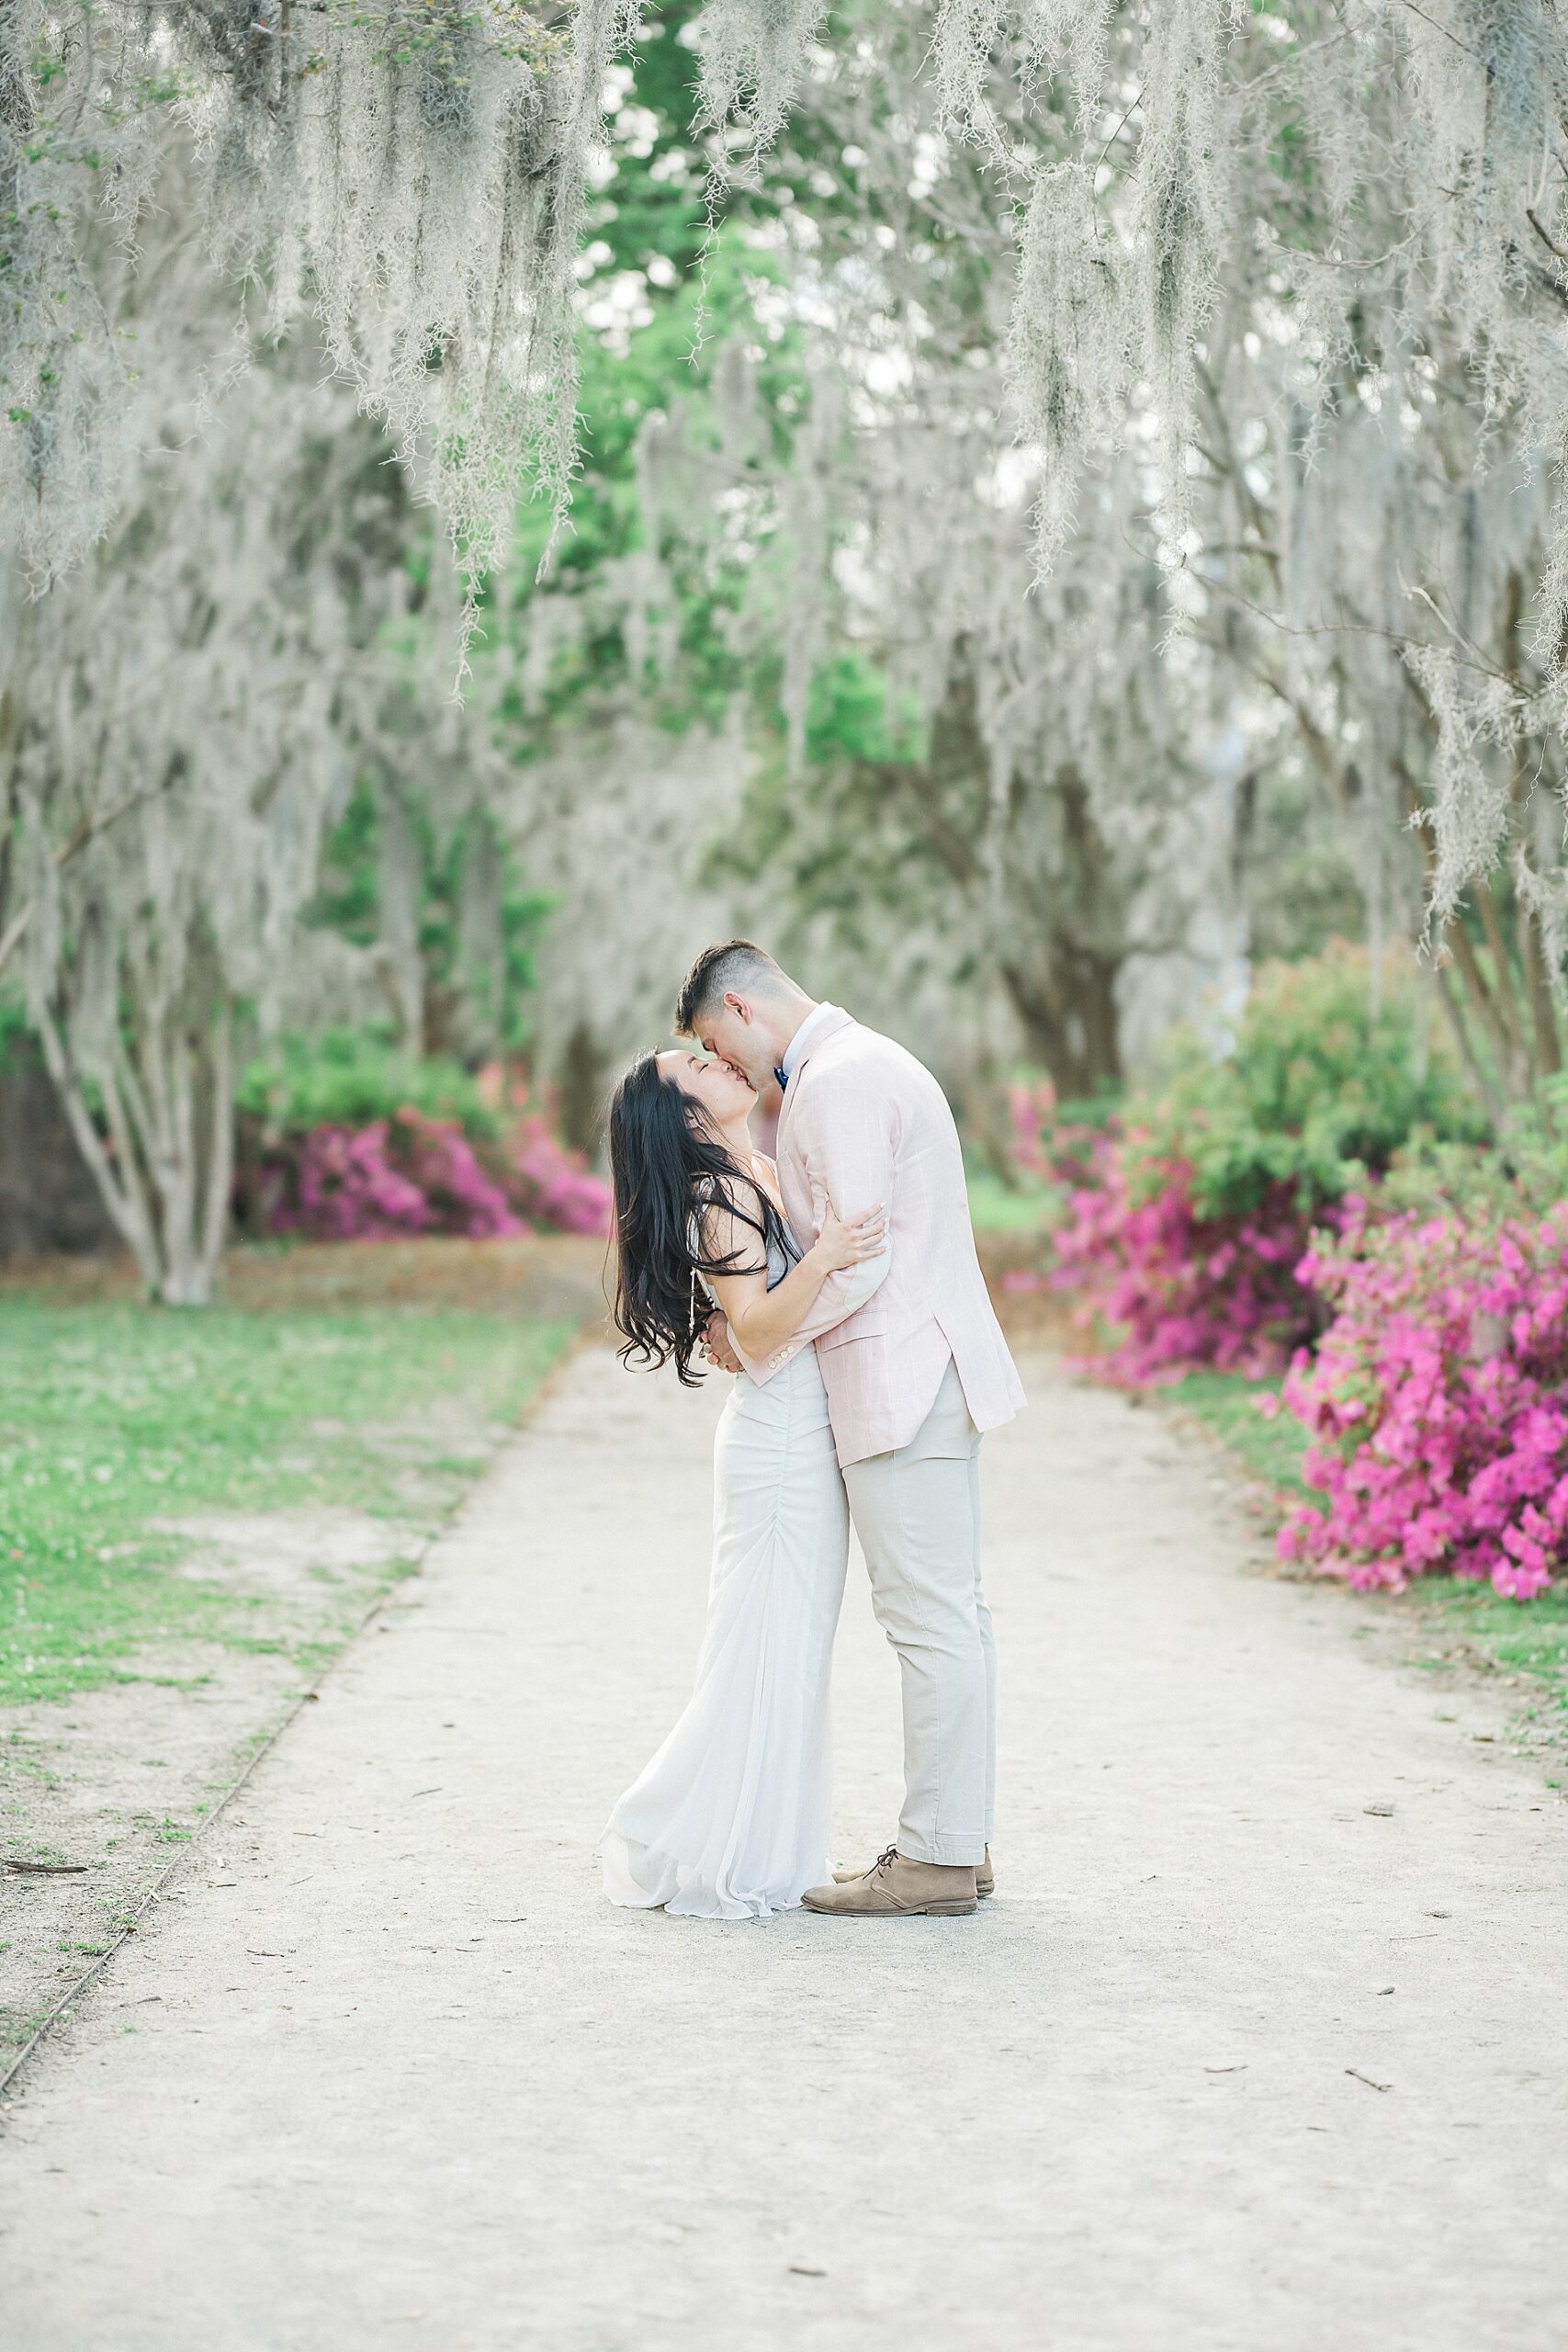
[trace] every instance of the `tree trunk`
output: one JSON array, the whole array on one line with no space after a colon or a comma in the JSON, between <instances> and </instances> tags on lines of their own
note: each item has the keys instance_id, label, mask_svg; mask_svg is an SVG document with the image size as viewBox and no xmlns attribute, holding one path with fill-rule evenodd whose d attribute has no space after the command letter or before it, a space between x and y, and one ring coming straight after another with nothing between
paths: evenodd
<instances>
[{"instance_id":1,"label":"tree trunk","mask_svg":"<svg viewBox=\"0 0 1568 2352\"><path fill-rule=\"evenodd\" d=\"M1033 1053L1045 1068L1060 1102L1078 1102L1122 1083L1123 1076L1114 989L1122 959L1078 949L1059 936L1044 944L1039 962L1030 967L1010 957L1000 962L1001 974Z\"/></svg>"},{"instance_id":2,"label":"tree trunk","mask_svg":"<svg viewBox=\"0 0 1568 2352\"><path fill-rule=\"evenodd\" d=\"M1115 985L1131 947L1126 895L1080 772L1070 762L1056 768L1044 784L1015 805L1002 852L1004 868L1022 866L1022 876L1008 892L1008 933L1032 952L998 955L998 969L1032 1044L1062 1101L1081 1101L1121 1083L1123 1076Z\"/></svg>"},{"instance_id":3,"label":"tree trunk","mask_svg":"<svg viewBox=\"0 0 1568 2352\"><path fill-rule=\"evenodd\" d=\"M401 799L389 789L381 794L378 886L378 914L384 976L402 1048L416 1055L425 1051L425 976L419 934L423 872L420 845L411 817Z\"/></svg>"},{"instance_id":4,"label":"tree trunk","mask_svg":"<svg viewBox=\"0 0 1568 2352\"><path fill-rule=\"evenodd\" d=\"M580 1022L573 1029L558 1066L557 1080L558 1113L562 1137L570 1148L595 1158L604 1141L604 1102L608 1065L607 1056L587 1023Z\"/></svg>"},{"instance_id":5,"label":"tree trunk","mask_svg":"<svg viewBox=\"0 0 1568 2352\"><path fill-rule=\"evenodd\" d=\"M1127 890L1094 813L1088 785L1075 763L1066 761L1030 785L1011 777L1005 815L987 845L987 811L992 809L989 752L981 728L974 676L960 663L932 724L928 762L867 763L864 772L883 796L897 797L935 865L978 906L993 892L990 953L1035 1057L1047 1070L1060 1100L1079 1101L1122 1082L1123 1075L1114 986L1130 948Z\"/></svg>"},{"instance_id":6,"label":"tree trunk","mask_svg":"<svg viewBox=\"0 0 1568 2352\"><path fill-rule=\"evenodd\" d=\"M82 1009L65 998L32 1007L48 1069L79 1148L118 1231L131 1252L150 1295L169 1306L208 1306L227 1232L232 1173L234 1104L231 1010L215 956L197 939L184 964L183 985L171 998L161 994L154 956L118 973L130 1043L118 1024L95 1051L80 1019Z\"/></svg>"}]
</instances>

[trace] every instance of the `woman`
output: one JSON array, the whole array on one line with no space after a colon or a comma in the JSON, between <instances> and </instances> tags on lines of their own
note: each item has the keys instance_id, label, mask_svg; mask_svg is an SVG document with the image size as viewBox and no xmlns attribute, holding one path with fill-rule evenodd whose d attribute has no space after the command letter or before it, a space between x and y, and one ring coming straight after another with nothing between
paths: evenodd
<instances>
[{"instance_id":1,"label":"woman","mask_svg":"<svg viewBox=\"0 0 1568 2352\"><path fill-rule=\"evenodd\" d=\"M881 1205L846 1223L828 1208L820 1238L802 1252L783 1218L773 1163L753 1152L748 1125L756 1091L731 1065L685 1052L642 1057L618 1085L608 1122L619 1268L615 1319L626 1340L623 1361L674 1368L692 1385L691 1358L716 1302L747 1359L769 1367L763 1380L739 1375L722 1413L716 1442L715 1542L707 1623L692 1699L662 1747L614 1809L604 1840L604 1891L617 1904L711 1917L755 1917L792 1905L826 1877L830 1793L827 1683L846 1566L849 1518L814 1347L791 1344L829 1273L877 1255L886 1245Z\"/></svg>"}]
</instances>

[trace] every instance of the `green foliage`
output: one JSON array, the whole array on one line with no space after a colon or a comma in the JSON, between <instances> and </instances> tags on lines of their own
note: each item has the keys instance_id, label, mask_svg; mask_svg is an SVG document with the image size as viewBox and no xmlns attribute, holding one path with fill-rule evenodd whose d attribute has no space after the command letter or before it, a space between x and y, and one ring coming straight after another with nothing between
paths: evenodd
<instances>
[{"instance_id":1,"label":"green foliage","mask_svg":"<svg viewBox=\"0 0 1568 2352\"><path fill-rule=\"evenodd\" d=\"M717 722L750 675L731 624L746 593L747 576L773 532L772 461L784 455L805 396L801 337L781 314L763 318L759 297L786 282L787 266L777 248L774 203L765 191L731 191L725 219L709 239L705 154L691 137L698 103L698 70L692 29L701 11L695 0L675 0L639 28L626 88L614 87L606 130L605 175L588 211L586 242L579 259L582 319L578 340L581 464L568 527L543 583L536 577L554 526L547 503L537 499L518 511L512 566L484 624L491 639L503 643L539 590L584 596L589 623L581 638L557 653L541 713L526 717L515 693L505 703L518 761L534 758L554 726L581 718L629 685L671 731ZM756 453L755 498L723 547L705 531L691 545L677 523L664 531L658 552L675 598L674 661L635 676L618 598L588 611L588 596L605 568L645 548L637 452L645 426L678 415L688 449L720 463L723 437L712 396L719 356L739 342L751 361L768 447ZM722 460L744 496L748 469L730 451Z\"/></svg>"},{"instance_id":2,"label":"green foliage","mask_svg":"<svg viewBox=\"0 0 1568 2352\"><path fill-rule=\"evenodd\" d=\"M36 1049L31 1032L19 1001L8 999L0 992L0 1073L23 1064L30 1064L36 1057Z\"/></svg>"},{"instance_id":3,"label":"green foliage","mask_svg":"<svg viewBox=\"0 0 1568 2352\"><path fill-rule=\"evenodd\" d=\"M306 915L307 922L333 930L358 945L371 945L378 940L378 859L380 821L377 795L367 782L360 778L324 846L319 887Z\"/></svg>"},{"instance_id":4,"label":"green foliage","mask_svg":"<svg viewBox=\"0 0 1568 2352\"><path fill-rule=\"evenodd\" d=\"M1235 850L1236 883L1247 908L1252 952L1259 962L1293 961L1316 952L1326 939L1357 936L1365 927L1366 908L1355 870L1356 841L1347 835L1337 807L1325 799L1288 735L1261 776L1248 774L1238 789Z\"/></svg>"},{"instance_id":5,"label":"green foliage","mask_svg":"<svg viewBox=\"0 0 1568 2352\"><path fill-rule=\"evenodd\" d=\"M473 1031L479 1008L465 1004L474 981L462 968L459 910L468 828L461 824L442 830L432 812L431 800L404 806L419 856L418 946L424 968L427 1044L439 1050L451 1029ZM361 945L373 945L379 938L379 867L383 820L380 797L367 780L361 778L324 846L320 883L305 920ZM536 983L535 952L552 903L547 895L528 888L514 853L497 842L502 869L499 917L501 967L492 983L496 1001L476 1024L489 1031L494 1047L515 1050L527 1041L527 999ZM475 815L468 825L490 821Z\"/></svg>"},{"instance_id":6,"label":"green foliage","mask_svg":"<svg viewBox=\"0 0 1568 2352\"><path fill-rule=\"evenodd\" d=\"M510 1420L570 1336L571 1325L394 1307L347 1313L164 1315L129 1306L61 1307L9 1297L0 1301L0 1702L51 1697L135 1674L138 1645L183 1638L243 1640L254 1619L245 1601L182 1570L196 1548L177 1518L216 1509L260 1513L321 1502L367 1510L417 1519L445 1507L462 1481L423 1463L419 1501L409 1495L410 1423L457 1400L478 1422Z\"/></svg>"},{"instance_id":7,"label":"green foliage","mask_svg":"<svg viewBox=\"0 0 1568 2352\"><path fill-rule=\"evenodd\" d=\"M1523 1706L1521 1729L1529 1736L1557 1742L1568 1739L1568 1586L1558 1584L1524 1603L1499 1596L1486 1584L1469 1579L1433 1579L1421 1592L1421 1601L1434 1603L1443 1630L1470 1654L1479 1651L1502 1671L1524 1683L1529 1694Z\"/></svg>"},{"instance_id":8,"label":"green foliage","mask_svg":"<svg viewBox=\"0 0 1568 2352\"><path fill-rule=\"evenodd\" d=\"M1217 1062L1190 1036L1179 1043L1166 1084L1130 1106L1127 1161L1134 1198L1161 1190L1164 1167L1174 1158L1189 1162L1194 1207L1206 1218L1247 1212L1280 1184L1291 1185L1302 1208L1337 1199L1382 1170L1418 1130L1444 1142L1481 1142L1486 1126L1442 1040L1419 1037L1415 980L1406 965L1390 958L1374 1005L1366 951L1337 941L1311 960L1265 967L1258 975L1231 1054Z\"/></svg>"},{"instance_id":9,"label":"green foliage","mask_svg":"<svg viewBox=\"0 0 1568 2352\"><path fill-rule=\"evenodd\" d=\"M426 976L426 1044L439 1044L450 1023L442 1012L459 1003L473 986L475 978L463 971L458 913L463 833L456 831L443 847L427 816L416 811L416 831L422 839L424 886L417 936ZM501 956L491 1030L495 1046L514 1050L526 1044L530 1032L526 1001L536 983L535 949L553 902L547 894L530 889L523 880L516 856L506 851L499 910Z\"/></svg>"},{"instance_id":10,"label":"green foliage","mask_svg":"<svg viewBox=\"0 0 1568 2352\"><path fill-rule=\"evenodd\" d=\"M1192 1371L1162 1394L1172 1403L1193 1415L1233 1452L1251 1476L1282 1499L1292 1502L1322 1499L1318 1490L1308 1486L1302 1475L1304 1443L1302 1427L1287 1413L1259 1410L1260 1401L1279 1397L1280 1379L1256 1379L1238 1372Z\"/></svg>"},{"instance_id":11,"label":"green foliage","mask_svg":"<svg viewBox=\"0 0 1568 2352\"><path fill-rule=\"evenodd\" d=\"M694 275L706 237L705 157L690 137L697 102L696 57L692 32L701 13L701 0L667 0L638 27L626 103L607 119L610 175L588 220L600 275L641 272L649 298Z\"/></svg>"},{"instance_id":12,"label":"green foliage","mask_svg":"<svg viewBox=\"0 0 1568 2352\"><path fill-rule=\"evenodd\" d=\"M814 674L808 704L807 743L807 757L816 766L847 759L871 764L912 764L927 754L929 730L913 708L900 708L883 673L861 650L846 649L834 652Z\"/></svg>"},{"instance_id":13,"label":"green foliage","mask_svg":"<svg viewBox=\"0 0 1568 2352\"><path fill-rule=\"evenodd\" d=\"M298 1134L321 1125L364 1127L410 1106L430 1118L458 1121L469 1136L492 1136L500 1127L472 1076L456 1060L404 1053L378 1032L338 1028L315 1037L288 1037L247 1067L238 1090L237 1109L261 1121L269 1135Z\"/></svg>"},{"instance_id":14,"label":"green foliage","mask_svg":"<svg viewBox=\"0 0 1568 2352\"><path fill-rule=\"evenodd\" d=\"M1031 1179L1009 1180L991 1169L972 1165L967 1168L966 1182L971 1224L977 1235L1032 1233L1045 1228L1054 1198L1046 1188Z\"/></svg>"},{"instance_id":15,"label":"green foliage","mask_svg":"<svg viewBox=\"0 0 1568 2352\"><path fill-rule=\"evenodd\" d=\"M1419 1131L1394 1158L1383 1189L1388 1206L1428 1213L1456 1213L1481 1227L1502 1216L1542 1214L1568 1197L1568 1072L1542 1080L1531 1099L1507 1109L1493 1142L1478 1144L1448 1139Z\"/></svg>"},{"instance_id":16,"label":"green foliage","mask_svg":"<svg viewBox=\"0 0 1568 2352\"><path fill-rule=\"evenodd\" d=\"M756 291L778 277L777 264L733 232L718 234L701 281L694 275L668 295L650 288L652 317L621 342L582 329L581 356L582 467L573 495L570 526L546 584L553 594L585 593L604 566L635 553L645 544L637 480L637 442L646 423L680 408L685 442L718 460L722 435L711 401L715 359L733 338L742 337L756 356L759 399L779 454L800 403L803 380L796 337L765 331L755 319ZM547 724L570 719L627 684L645 695L657 719L673 731L719 720L748 673L729 623L740 605L760 540L739 527L733 544L720 548L708 537L694 547L671 530L658 549L675 596L675 662L632 677L631 657L616 599L593 615L582 637L555 660L542 714ZM525 616L552 524L542 503L518 513L511 612ZM520 759L533 755L540 735L513 695L508 706ZM763 545L772 532L771 495L758 466L755 528ZM492 635L505 639L510 616L493 612L486 621Z\"/></svg>"},{"instance_id":17,"label":"green foliage","mask_svg":"<svg viewBox=\"0 0 1568 2352\"><path fill-rule=\"evenodd\" d=\"M925 755L927 729L897 701L883 671L859 649L842 648L829 654L813 674L807 700L804 777L792 774L786 749L786 724L781 703L781 662L773 655L755 664L751 684L758 722L753 738L757 756L747 783L745 824L715 853L714 867L751 879L789 872L792 887L818 910L830 911L847 927L873 896L914 918L918 883L907 841L886 823L898 780ZM813 821L824 807L831 809L840 821Z\"/></svg>"}]
</instances>

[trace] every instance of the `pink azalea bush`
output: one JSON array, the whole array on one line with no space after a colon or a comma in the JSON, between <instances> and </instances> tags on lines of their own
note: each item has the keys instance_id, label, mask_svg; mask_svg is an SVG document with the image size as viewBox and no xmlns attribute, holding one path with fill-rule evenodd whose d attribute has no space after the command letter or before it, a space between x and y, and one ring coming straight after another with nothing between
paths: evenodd
<instances>
[{"instance_id":1,"label":"pink azalea bush","mask_svg":"<svg viewBox=\"0 0 1568 2352\"><path fill-rule=\"evenodd\" d=\"M1021 1175L1036 1182L1052 1182L1056 1172L1046 1138L1055 1132L1056 1093L1048 1079L1017 1081L1008 1088L1009 1157Z\"/></svg>"},{"instance_id":2,"label":"pink azalea bush","mask_svg":"<svg viewBox=\"0 0 1568 2352\"><path fill-rule=\"evenodd\" d=\"M325 1239L396 1237L425 1231L430 1222L429 1209L421 1188L393 1166L389 1157L389 1121L381 1120L360 1131L321 1125L301 1138L289 1169L276 1159L267 1168L268 1227L275 1232L299 1232Z\"/></svg>"},{"instance_id":3,"label":"pink azalea bush","mask_svg":"<svg viewBox=\"0 0 1568 2352\"><path fill-rule=\"evenodd\" d=\"M506 1188L482 1168L458 1122L432 1119L405 1109L397 1121L410 1173L423 1193L432 1213L432 1229L477 1238L514 1234L524 1229L522 1221L513 1211Z\"/></svg>"},{"instance_id":4,"label":"pink azalea bush","mask_svg":"<svg viewBox=\"0 0 1568 2352\"><path fill-rule=\"evenodd\" d=\"M612 1197L608 1184L590 1170L583 1158L562 1144L541 1115L533 1114L522 1120L513 1142L513 1197L520 1201L530 1224L581 1234L604 1237L610 1231Z\"/></svg>"},{"instance_id":5,"label":"pink azalea bush","mask_svg":"<svg viewBox=\"0 0 1568 2352\"><path fill-rule=\"evenodd\" d=\"M375 1030L336 1029L315 1036L287 1036L246 1069L238 1093L236 1215L248 1228L326 1239L372 1239L423 1233L484 1238L543 1228L606 1235L610 1226L610 1188L555 1136L520 1069L496 1059L475 1073L453 1057L409 1053Z\"/></svg>"},{"instance_id":6,"label":"pink azalea bush","mask_svg":"<svg viewBox=\"0 0 1568 2352\"><path fill-rule=\"evenodd\" d=\"M1055 1238L1055 1282L1083 1295L1085 1316L1096 1315L1122 1334L1111 1350L1093 1361L1098 1376L1129 1386L1173 1380L1201 1366L1262 1376L1281 1371L1292 1350L1320 1321L1316 1302L1297 1275L1311 1222L1292 1187L1276 1183L1248 1210L1205 1217L1194 1202L1190 1169L1181 1159L1133 1163L1118 1140L1103 1138L1094 1182L1074 1188Z\"/></svg>"},{"instance_id":7,"label":"pink azalea bush","mask_svg":"<svg viewBox=\"0 0 1568 2352\"><path fill-rule=\"evenodd\" d=\"M359 1130L322 1124L275 1154L269 1170L271 1200L267 1218L269 1229L322 1239L376 1239L425 1232L459 1234L473 1238L516 1233L524 1228L502 1187L484 1171L457 1122L430 1119L407 1107L393 1119L380 1119Z\"/></svg>"},{"instance_id":8,"label":"pink azalea bush","mask_svg":"<svg viewBox=\"0 0 1568 2352\"><path fill-rule=\"evenodd\" d=\"M468 1137L459 1120L431 1117L407 1106L360 1129L326 1122L283 1139L266 1153L257 1189L265 1229L319 1239L375 1239L425 1233L483 1238L542 1228L603 1236L610 1229L610 1188L553 1135L542 1114L527 1115L506 1140Z\"/></svg>"},{"instance_id":9,"label":"pink azalea bush","mask_svg":"<svg viewBox=\"0 0 1568 2352\"><path fill-rule=\"evenodd\" d=\"M1314 1356L1299 1353L1284 1386L1284 1401L1313 1436L1303 1475L1326 1495L1325 1506L1293 1509L1278 1539L1280 1555L1360 1586L1402 1589L1411 1577L1436 1570L1489 1581L1499 1593L1523 1600L1545 1590L1568 1553L1568 1203L1543 1216L1506 1218L1486 1228L1456 1217L1405 1214L1376 1226L1360 1207L1339 1238L1320 1237L1298 1271L1337 1310Z\"/></svg>"},{"instance_id":10,"label":"pink azalea bush","mask_svg":"<svg viewBox=\"0 0 1568 2352\"><path fill-rule=\"evenodd\" d=\"M1303 1476L1322 1498L1293 1506L1278 1540L1281 1556L1363 1587L1401 1589L1416 1575L1451 1572L1522 1600L1543 1592L1568 1565L1568 1081L1551 1081L1489 1138L1452 1063L1431 1043L1416 1053L1408 971L1391 964L1373 999L1364 955L1339 945L1315 959L1259 973L1231 1052L1218 1060L1190 1043L1157 1090L1138 1097L1121 1124L1077 1131L1061 1124L1047 1092L1018 1089L1013 1105L1020 1168L1057 1195L1051 1280L1079 1294L1082 1313L1110 1326L1114 1344L1092 1369L1127 1385L1176 1378L1198 1366L1266 1376L1291 1363L1281 1399L1307 1433Z\"/></svg>"},{"instance_id":11,"label":"pink azalea bush","mask_svg":"<svg viewBox=\"0 0 1568 2352\"><path fill-rule=\"evenodd\" d=\"M1127 1387L1171 1381L1196 1368L1235 1370L1258 1377L1283 1371L1293 1347L1322 1323L1321 1310L1294 1274L1317 1216L1302 1204L1300 1188L1277 1177L1265 1182L1242 1206L1201 1207L1190 1163L1178 1151L1161 1150L1146 1128L1057 1120L1049 1086L1019 1085L1010 1091L1015 1164L1055 1194L1049 1272L1010 1268L1002 1277L1004 1290L1036 1290L1045 1283L1077 1295L1080 1322L1109 1326L1116 1342L1090 1361L1096 1376Z\"/></svg>"},{"instance_id":12,"label":"pink azalea bush","mask_svg":"<svg viewBox=\"0 0 1568 2352\"><path fill-rule=\"evenodd\" d=\"M1119 1129L1055 1129L1049 1110L1021 1096L1014 1110L1031 1171L1056 1177L1062 1195L1053 1280L1081 1294L1085 1311L1111 1328L1115 1344L1094 1363L1100 1375L1130 1385L1176 1378L1195 1368L1276 1374L1325 1320L1325 1306L1299 1272L1313 1229L1337 1226L1347 1198L1365 1192L1416 1132L1465 1143L1482 1127L1452 1059L1432 1046L1416 1050L1411 971L1397 960L1385 967L1374 992L1365 951L1337 942L1317 957L1261 967L1228 1052L1193 1036L1177 1041L1163 1081L1136 1097Z\"/></svg>"},{"instance_id":13,"label":"pink azalea bush","mask_svg":"<svg viewBox=\"0 0 1568 2352\"><path fill-rule=\"evenodd\" d=\"M1065 1113L1049 1080L1015 1082L1008 1091L1010 1134L1009 1156L1016 1170L1031 1183L1060 1193L1099 1182L1105 1143L1118 1130L1108 1120L1097 1125Z\"/></svg>"}]
</instances>

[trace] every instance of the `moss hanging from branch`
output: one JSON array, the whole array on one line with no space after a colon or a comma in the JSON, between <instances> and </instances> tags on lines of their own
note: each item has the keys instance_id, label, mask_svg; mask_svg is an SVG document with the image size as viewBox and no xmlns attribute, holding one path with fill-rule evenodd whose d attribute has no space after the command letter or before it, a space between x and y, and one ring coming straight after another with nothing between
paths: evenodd
<instances>
[{"instance_id":1,"label":"moss hanging from branch","mask_svg":"<svg viewBox=\"0 0 1568 2352\"><path fill-rule=\"evenodd\" d=\"M581 0L568 22L508 0L181 0L155 13L131 0L6 0L0 17L0 204L7 302L0 318L0 368L7 413L0 460L0 532L15 539L36 582L45 585L77 563L113 514L139 355L103 302L85 246L118 236L133 247L171 119L189 124L198 151L197 198L216 267L263 290L266 326L286 333L313 312L332 362L392 433L422 489L436 499L470 588L506 554L517 498L536 489L564 510L575 461L574 269L591 158L610 59L636 27L636 0ZM256 325L254 301L239 328L243 347Z\"/></svg>"}]
</instances>

